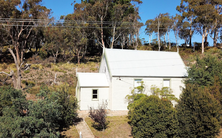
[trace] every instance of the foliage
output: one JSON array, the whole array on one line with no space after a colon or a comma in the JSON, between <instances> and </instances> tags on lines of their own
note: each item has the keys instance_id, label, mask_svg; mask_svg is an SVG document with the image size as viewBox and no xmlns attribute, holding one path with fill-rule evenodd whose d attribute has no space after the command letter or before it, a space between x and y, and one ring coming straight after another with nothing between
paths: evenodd
<instances>
[{"instance_id":1,"label":"foliage","mask_svg":"<svg viewBox=\"0 0 222 138\"><path fill-rule=\"evenodd\" d=\"M216 136L219 132L220 128L221 116L221 106L220 106L218 101L209 93L209 89L205 88L201 88L197 85L193 84L187 84L185 89L184 89L180 99L177 106L176 107L179 124L179 127L178 132L180 137L216 137Z\"/></svg>"},{"instance_id":2,"label":"foliage","mask_svg":"<svg viewBox=\"0 0 222 138\"><path fill-rule=\"evenodd\" d=\"M106 109L107 107L107 103L102 102L104 103L98 105L98 109L93 109L95 108L91 107L90 106L89 117L94 121L93 126L94 127L99 130L103 130L103 132L105 128L106 129L108 124L110 123L108 122L107 121L107 113Z\"/></svg>"},{"instance_id":3,"label":"foliage","mask_svg":"<svg viewBox=\"0 0 222 138\"><path fill-rule=\"evenodd\" d=\"M67 73L67 71L61 69L57 66L53 66L52 69L52 71L59 72Z\"/></svg>"},{"instance_id":4,"label":"foliage","mask_svg":"<svg viewBox=\"0 0 222 138\"><path fill-rule=\"evenodd\" d=\"M188 24L186 28L189 28L187 29L188 33L186 34L190 35L190 40L195 29L199 34L203 35L202 36L202 53L204 52L204 48L206 41L207 43L207 38L208 34L214 34L214 46L216 46L216 44L218 37L219 27L218 27L222 19L220 15L221 14L221 10L219 10L222 4L222 1L214 0L207 1L193 0L181 0L180 6L177 6L177 10L183 15L181 15L183 22L183 23ZM183 32L183 30L180 31ZM191 40L190 43L191 45ZM204 41L205 39L205 43Z\"/></svg>"},{"instance_id":5,"label":"foliage","mask_svg":"<svg viewBox=\"0 0 222 138\"><path fill-rule=\"evenodd\" d=\"M151 89L152 95L155 95L160 97L161 99L164 98L168 99L170 101L176 101L177 103L178 99L175 97L176 96L172 94L173 92L171 88L167 87L162 87L161 89L156 86L153 86L152 84Z\"/></svg>"},{"instance_id":6,"label":"foliage","mask_svg":"<svg viewBox=\"0 0 222 138\"><path fill-rule=\"evenodd\" d=\"M137 83L141 83L141 85L137 87L134 88L131 92L131 94L130 94L125 97L128 102L128 109L130 109L130 108L134 102L134 101L138 99L144 95L143 93L145 89L145 85L143 81Z\"/></svg>"},{"instance_id":7,"label":"foliage","mask_svg":"<svg viewBox=\"0 0 222 138\"><path fill-rule=\"evenodd\" d=\"M26 74L30 73L30 70L25 70L24 73Z\"/></svg>"},{"instance_id":8,"label":"foliage","mask_svg":"<svg viewBox=\"0 0 222 138\"><path fill-rule=\"evenodd\" d=\"M8 86L3 86L5 87L0 87L0 116L4 115L3 114L3 109L6 107L13 107L14 109L14 113L12 114L18 115L22 115L22 112L21 111L27 107L26 105L27 103L25 97L22 93L21 91L13 89L12 87Z\"/></svg>"},{"instance_id":9,"label":"foliage","mask_svg":"<svg viewBox=\"0 0 222 138\"><path fill-rule=\"evenodd\" d=\"M68 127L68 126L73 124L75 120L78 116L77 112L78 106L78 102L76 98L72 95L69 94L69 88L65 86L63 86L56 91L56 95L50 98L54 100L53 101L57 100L57 103L62 106L62 109L60 111L61 114L60 115L61 119L59 121L59 125L62 127Z\"/></svg>"},{"instance_id":10,"label":"foliage","mask_svg":"<svg viewBox=\"0 0 222 138\"><path fill-rule=\"evenodd\" d=\"M222 85L222 72L221 67L222 69L222 63L221 58L222 54L220 53L219 53L215 55L211 54L206 54L203 58L197 57L196 58L196 63L191 66L188 70L188 77L189 79L185 81L186 85L187 83L196 84L200 86L212 86L214 83L214 77L217 76L218 76L220 84Z\"/></svg>"},{"instance_id":11,"label":"foliage","mask_svg":"<svg viewBox=\"0 0 222 138\"><path fill-rule=\"evenodd\" d=\"M23 136L32 137L36 136L41 137L39 136L47 137L51 136L52 137L57 137L59 136L55 129L57 123L56 122L59 118L59 111L61 108L61 106L51 101L47 98L38 100L37 102L29 101L27 101L21 91L15 90L14 88L8 87L2 87L1 95L2 99L9 100L7 101L12 103L8 104L7 104L3 106L2 115L0 118L0 123L2 127L0 129L0 137L25 137Z\"/></svg>"},{"instance_id":12,"label":"foliage","mask_svg":"<svg viewBox=\"0 0 222 138\"><path fill-rule=\"evenodd\" d=\"M40 64L32 64L31 67L33 69L43 69L43 66Z\"/></svg>"},{"instance_id":13,"label":"foliage","mask_svg":"<svg viewBox=\"0 0 222 138\"><path fill-rule=\"evenodd\" d=\"M77 117L76 108L77 110L77 100L73 97L68 95L66 90L61 91L57 92L52 92L46 87L42 87L38 96L38 101L27 101L21 91L16 90L10 87L2 87L0 93L1 91L1 101L0 105L1 109L0 124L1 125L0 132L0 137L59 137L59 129L66 127L71 124L73 120Z\"/></svg>"},{"instance_id":14,"label":"foliage","mask_svg":"<svg viewBox=\"0 0 222 138\"><path fill-rule=\"evenodd\" d=\"M171 102L166 99L161 99L157 96L151 95L151 96L140 99L139 101L131 113L130 122L130 124L132 128L132 133L133 137L137 138L144 137L159 137L163 138L172 137L177 137L178 122L176 116L176 112L171 103Z\"/></svg>"},{"instance_id":15,"label":"foliage","mask_svg":"<svg viewBox=\"0 0 222 138\"><path fill-rule=\"evenodd\" d=\"M26 80L22 80L22 83L26 85L27 86L34 87L35 86L35 82Z\"/></svg>"}]
</instances>

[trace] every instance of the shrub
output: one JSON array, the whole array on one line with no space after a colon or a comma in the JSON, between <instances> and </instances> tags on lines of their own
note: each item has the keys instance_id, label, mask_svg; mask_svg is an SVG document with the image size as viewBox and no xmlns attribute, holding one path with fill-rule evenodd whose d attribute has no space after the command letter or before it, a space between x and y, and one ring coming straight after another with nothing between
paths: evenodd
<instances>
[{"instance_id":1,"label":"shrub","mask_svg":"<svg viewBox=\"0 0 222 138\"><path fill-rule=\"evenodd\" d=\"M2 65L0 66L2 70L8 69L6 68L8 67L6 63L2 63L4 64L0 64Z\"/></svg>"},{"instance_id":2,"label":"shrub","mask_svg":"<svg viewBox=\"0 0 222 138\"><path fill-rule=\"evenodd\" d=\"M176 112L172 104L169 100L165 99L161 99L157 96L152 95L150 96L141 98L135 105L131 111L130 116L130 122L129 122L132 128L131 134L132 132L133 137L137 138L146 137L154 137L158 138L177 137L178 133L177 132L178 126L178 122L176 116Z\"/></svg>"},{"instance_id":3,"label":"shrub","mask_svg":"<svg viewBox=\"0 0 222 138\"><path fill-rule=\"evenodd\" d=\"M62 108L60 112L61 112L60 117L61 118L58 122L60 126L60 130L64 127L68 127L68 126L73 124L76 118L77 120L78 116L77 112L78 106L78 102L75 96L69 94L69 88L65 86L58 88L54 93L56 94L50 98L54 101L56 100L58 103Z\"/></svg>"},{"instance_id":4,"label":"shrub","mask_svg":"<svg viewBox=\"0 0 222 138\"><path fill-rule=\"evenodd\" d=\"M67 73L67 72L63 70L58 68L57 66L53 66L52 71L59 72Z\"/></svg>"},{"instance_id":5,"label":"shrub","mask_svg":"<svg viewBox=\"0 0 222 138\"><path fill-rule=\"evenodd\" d=\"M26 74L30 73L30 70L25 70L24 73Z\"/></svg>"},{"instance_id":6,"label":"shrub","mask_svg":"<svg viewBox=\"0 0 222 138\"><path fill-rule=\"evenodd\" d=\"M24 95L22 95L22 92L10 87L1 87L0 90L0 137L49 137L58 138L60 135L58 128L62 128L67 126L67 124L70 124L77 115L77 102L76 98L68 95L66 91L52 92L46 87L42 87L38 96L38 101L27 101ZM60 123L65 121L65 124Z\"/></svg>"},{"instance_id":7,"label":"shrub","mask_svg":"<svg viewBox=\"0 0 222 138\"><path fill-rule=\"evenodd\" d=\"M32 64L31 67L33 69L43 69L43 66L40 64Z\"/></svg>"},{"instance_id":8,"label":"shrub","mask_svg":"<svg viewBox=\"0 0 222 138\"><path fill-rule=\"evenodd\" d=\"M107 103L104 103L104 102L100 105L98 105L98 109L95 109L91 107L90 106L89 117L94 121L93 126L93 127L99 130L103 130L103 131L108 127L106 126L110 123L109 122L108 123L106 119L107 115L107 110L106 112Z\"/></svg>"},{"instance_id":9,"label":"shrub","mask_svg":"<svg viewBox=\"0 0 222 138\"><path fill-rule=\"evenodd\" d=\"M35 86L35 82L26 80L22 80L22 83L26 85L27 86L34 87Z\"/></svg>"},{"instance_id":10,"label":"shrub","mask_svg":"<svg viewBox=\"0 0 222 138\"><path fill-rule=\"evenodd\" d=\"M180 137L216 137L216 136L219 132L220 128L221 116L221 107L218 101L209 93L207 88L202 88L197 85L191 84L187 84L186 87L183 92L177 106L176 107L179 124L179 127L178 132Z\"/></svg>"},{"instance_id":11,"label":"shrub","mask_svg":"<svg viewBox=\"0 0 222 138\"><path fill-rule=\"evenodd\" d=\"M221 67L222 69L222 63L221 58L220 60L221 55L211 55L205 54L207 55L202 58L197 57L196 59L196 63L189 68L188 71L188 78L190 78L186 80L185 83L196 84L200 86L212 86L214 82L214 77L217 76L219 77L220 84L222 85L222 72Z\"/></svg>"},{"instance_id":12,"label":"shrub","mask_svg":"<svg viewBox=\"0 0 222 138\"><path fill-rule=\"evenodd\" d=\"M46 47L45 49L44 47L40 49L39 56L43 59L47 58L48 57L48 53L46 49Z\"/></svg>"},{"instance_id":13,"label":"shrub","mask_svg":"<svg viewBox=\"0 0 222 138\"><path fill-rule=\"evenodd\" d=\"M161 89L153 85L152 84L151 89L152 95L155 95L160 97L161 98L165 98L169 100L170 101L176 101L177 103L178 99L174 96L176 95L173 95L173 93L172 89L171 89L168 87L162 87Z\"/></svg>"},{"instance_id":14,"label":"shrub","mask_svg":"<svg viewBox=\"0 0 222 138\"><path fill-rule=\"evenodd\" d=\"M31 94L38 94L40 90L40 86L35 86L31 88L27 91Z\"/></svg>"}]
</instances>

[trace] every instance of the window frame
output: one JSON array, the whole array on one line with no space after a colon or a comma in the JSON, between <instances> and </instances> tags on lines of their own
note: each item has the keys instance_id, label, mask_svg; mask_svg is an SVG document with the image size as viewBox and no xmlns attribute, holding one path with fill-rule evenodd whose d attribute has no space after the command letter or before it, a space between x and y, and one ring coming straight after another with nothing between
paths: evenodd
<instances>
[{"instance_id":1,"label":"window frame","mask_svg":"<svg viewBox=\"0 0 222 138\"><path fill-rule=\"evenodd\" d=\"M137 91L135 91L136 89L135 88L139 86L141 86L141 82L144 81L140 78L136 79L134 79L134 93L139 94L141 94ZM140 85L136 86L135 85L136 83L140 83ZM136 81L136 80L140 80L141 81Z\"/></svg>"},{"instance_id":2,"label":"window frame","mask_svg":"<svg viewBox=\"0 0 222 138\"><path fill-rule=\"evenodd\" d=\"M91 96L93 102L94 101L98 101L99 100L98 96L99 98L99 92L98 92L100 90L96 89L92 89L92 97ZM93 96L96 94L93 94L94 90L96 90L97 91L97 95L96 93L97 97L98 98L93 98Z\"/></svg>"},{"instance_id":3,"label":"window frame","mask_svg":"<svg viewBox=\"0 0 222 138\"><path fill-rule=\"evenodd\" d=\"M169 80L169 87L167 88L171 88L171 78L164 78L163 81L162 87L164 87L164 80Z\"/></svg>"}]
</instances>

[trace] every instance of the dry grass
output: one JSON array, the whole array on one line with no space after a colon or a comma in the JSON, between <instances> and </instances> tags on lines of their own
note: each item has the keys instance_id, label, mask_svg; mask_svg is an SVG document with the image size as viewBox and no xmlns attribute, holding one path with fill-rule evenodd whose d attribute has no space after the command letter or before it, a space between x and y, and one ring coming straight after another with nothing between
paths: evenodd
<instances>
[{"instance_id":1,"label":"dry grass","mask_svg":"<svg viewBox=\"0 0 222 138\"><path fill-rule=\"evenodd\" d=\"M217 138L222 138L222 129L221 127L219 135L218 134Z\"/></svg>"},{"instance_id":2,"label":"dry grass","mask_svg":"<svg viewBox=\"0 0 222 138\"><path fill-rule=\"evenodd\" d=\"M74 126L70 126L70 128L62 132L61 133L62 137L69 138L79 138L79 135L77 130L75 126L73 125Z\"/></svg>"},{"instance_id":3,"label":"dry grass","mask_svg":"<svg viewBox=\"0 0 222 138\"><path fill-rule=\"evenodd\" d=\"M108 128L103 131L99 131L92 127L93 120L90 118L86 118L85 120L91 130L96 138L127 138L132 137L131 134L131 128L128 122L127 116L110 116L112 117L107 117L107 120L110 121Z\"/></svg>"},{"instance_id":4,"label":"dry grass","mask_svg":"<svg viewBox=\"0 0 222 138\"><path fill-rule=\"evenodd\" d=\"M31 87L25 84L24 82L22 85L23 90L25 90L29 89L30 94L36 94L39 92L40 86L41 84L45 84L49 86L50 87L54 86L55 74L57 74L57 80L56 78L57 85L61 86L62 85L68 84L68 87L70 87L70 93L75 93L76 77L76 69L80 72L98 72L99 63L91 62L86 63L77 64L71 63L60 63L54 64L50 63L46 64L31 64L31 65L30 69L26 70L27 71L22 70L22 81L26 82L30 82L32 81L35 86ZM0 65L0 71L3 71L9 74L11 70L17 71L14 63L10 64L3 63L1 64ZM0 80L4 80L7 76L3 74L0 74ZM8 79L7 84L11 84L12 83L11 79ZM0 81L0 87L2 83ZM16 76L16 71L15 73Z\"/></svg>"}]
</instances>

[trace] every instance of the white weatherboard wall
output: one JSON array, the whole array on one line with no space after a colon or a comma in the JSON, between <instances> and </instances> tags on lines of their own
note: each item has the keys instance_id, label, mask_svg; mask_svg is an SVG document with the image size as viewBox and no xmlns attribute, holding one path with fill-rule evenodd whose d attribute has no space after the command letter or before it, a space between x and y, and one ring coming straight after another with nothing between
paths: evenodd
<instances>
[{"instance_id":1,"label":"white weatherboard wall","mask_svg":"<svg viewBox=\"0 0 222 138\"><path fill-rule=\"evenodd\" d=\"M152 85L154 85L160 88L164 87L163 86L163 80L166 79L170 79L170 87L173 91L173 93L178 99L182 91L181 87L184 87L183 80L183 78L147 78L137 77L133 78L129 77L113 77L112 80L112 94L110 98L111 98L111 110L127 110L128 103L126 99L125 100L126 95L130 94L132 89L134 88L134 80L137 79L142 79L142 81L144 81L145 88L145 92L144 93L148 95L151 95L151 93L150 89Z\"/></svg>"},{"instance_id":2,"label":"white weatherboard wall","mask_svg":"<svg viewBox=\"0 0 222 138\"><path fill-rule=\"evenodd\" d=\"M106 58L105 60L105 55L103 55L102 58L100 66L99 73L105 73L108 83L110 83L110 77L111 79L109 69L107 63Z\"/></svg>"},{"instance_id":3,"label":"white weatherboard wall","mask_svg":"<svg viewBox=\"0 0 222 138\"><path fill-rule=\"evenodd\" d=\"M109 96L109 88L80 88L80 100L79 102L80 110L88 110L91 108L89 107L94 107L96 109L98 106L98 104L101 104L106 101L108 102ZM93 89L97 89L98 91L98 100L93 100L92 97L92 91Z\"/></svg>"}]
</instances>

